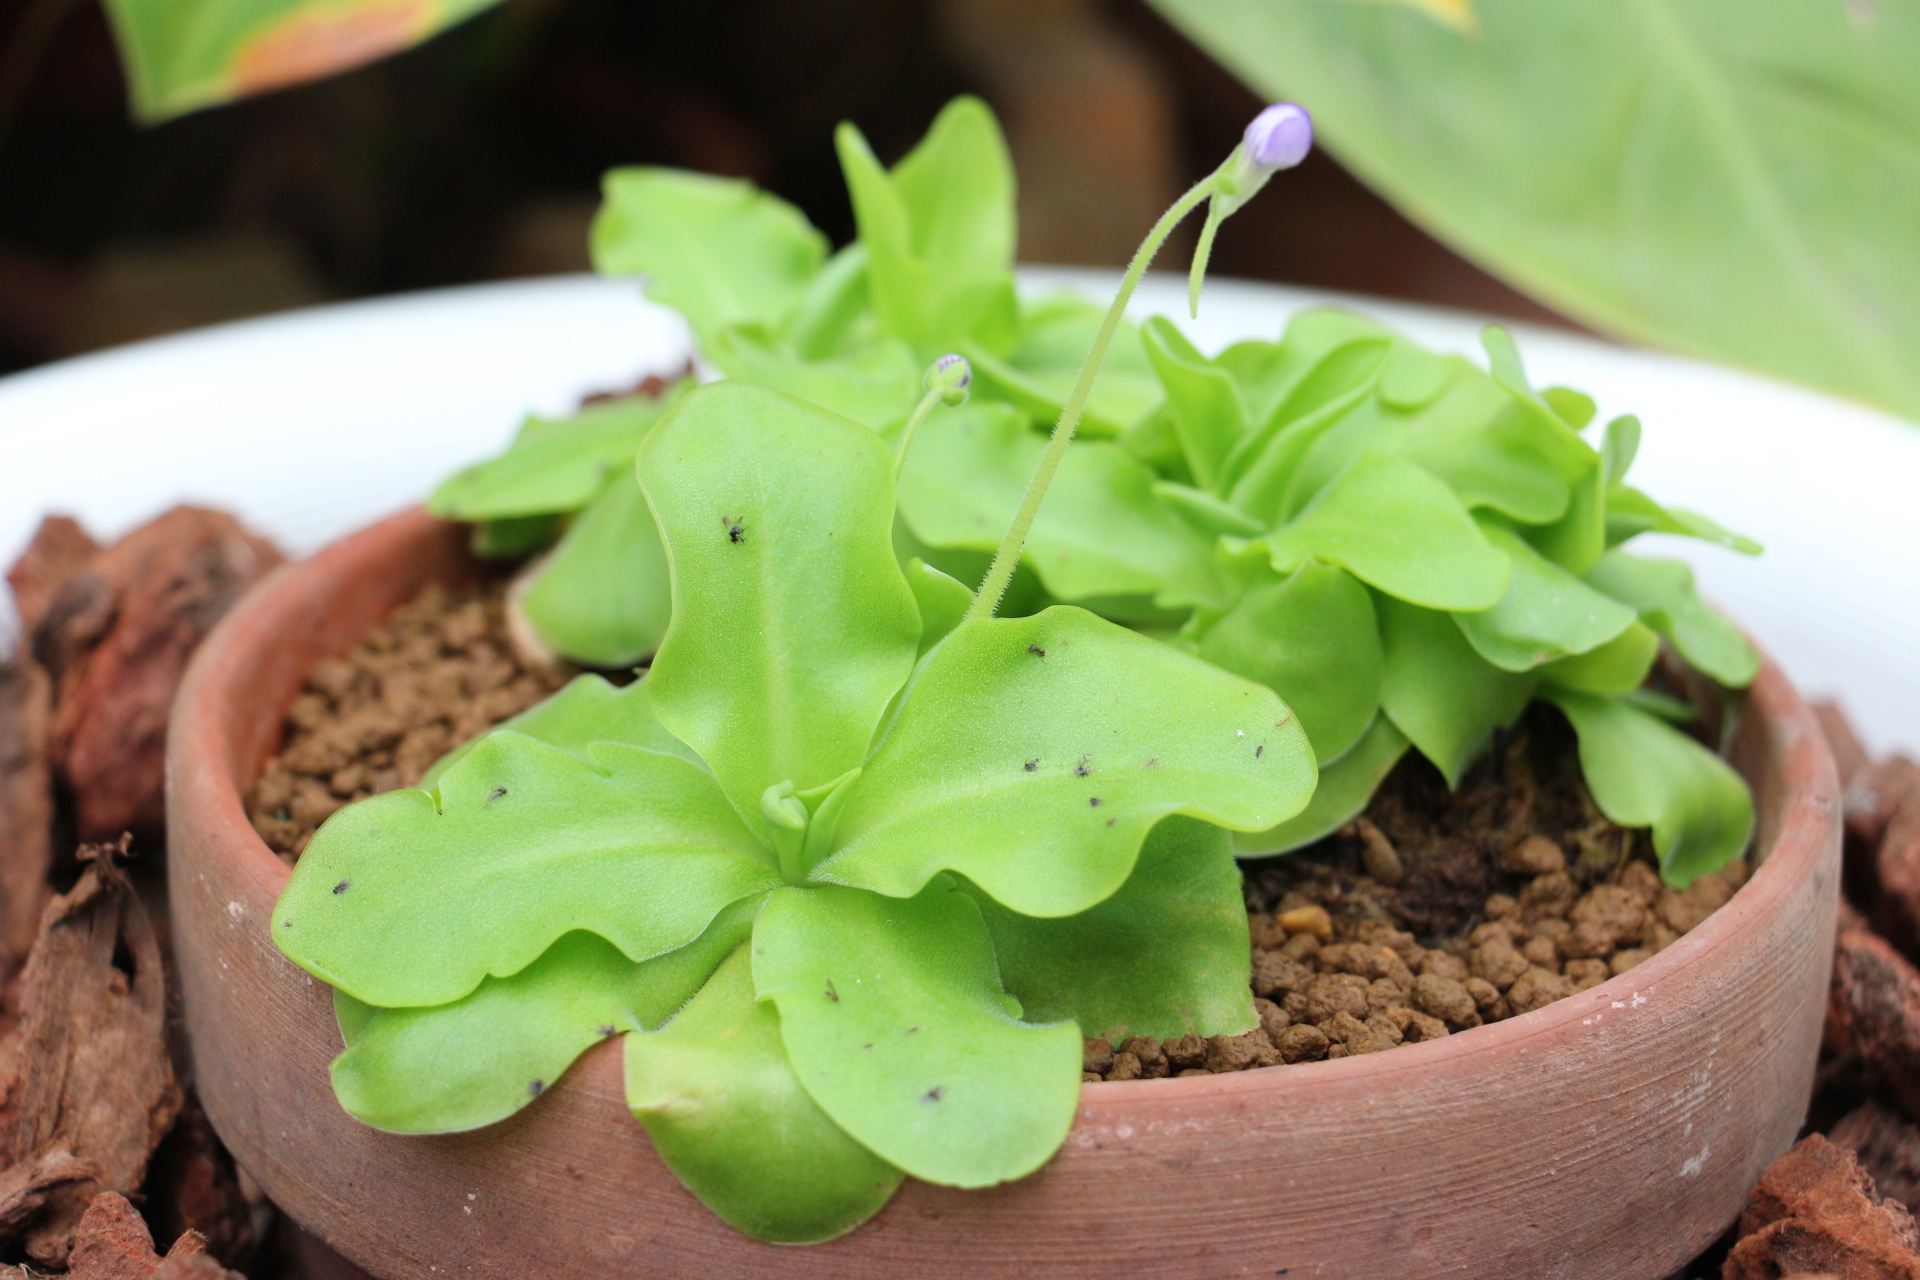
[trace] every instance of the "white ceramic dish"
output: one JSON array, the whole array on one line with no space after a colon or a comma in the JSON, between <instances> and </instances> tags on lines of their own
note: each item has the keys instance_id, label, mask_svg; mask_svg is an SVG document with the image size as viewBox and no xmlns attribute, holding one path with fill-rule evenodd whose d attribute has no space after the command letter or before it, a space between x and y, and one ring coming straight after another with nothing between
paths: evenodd
<instances>
[{"instance_id":1,"label":"white ceramic dish","mask_svg":"<svg viewBox=\"0 0 1920 1280\"><path fill-rule=\"evenodd\" d=\"M298 554L417 500L454 467L498 449L526 411L563 412L587 392L631 385L641 374L680 366L687 336L677 317L642 300L633 282L565 277L463 288L323 307L205 329L74 359L0 381L0 561L10 562L44 511L76 514L99 536L112 536L179 500L227 507ZM1695 562L1706 590L1751 629L1806 693L1840 696L1875 747L1920 750L1920 570L1920 428L1888 415L1764 378L1527 325L1512 325L1535 382L1576 386L1599 399L1602 416L1634 411L1647 426L1634 478L1662 500L1699 509L1768 545L1758 560L1672 538L1666 550ZM1149 277L1136 297L1135 314L1171 314L1209 351L1246 336L1275 336L1294 310L1333 302L1375 315L1430 346L1478 356L1479 316L1350 296L1231 281L1209 283L1197 322L1184 319L1184 280ZM1111 272L1029 269L1023 286L1110 293Z\"/></svg>"}]
</instances>

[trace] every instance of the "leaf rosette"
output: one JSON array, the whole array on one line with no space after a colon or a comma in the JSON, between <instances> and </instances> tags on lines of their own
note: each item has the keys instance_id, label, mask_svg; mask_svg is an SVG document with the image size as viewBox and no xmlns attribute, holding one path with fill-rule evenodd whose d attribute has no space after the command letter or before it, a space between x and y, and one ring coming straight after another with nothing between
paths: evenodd
<instances>
[{"instance_id":1,"label":"leaf rosette","mask_svg":"<svg viewBox=\"0 0 1920 1280\"><path fill-rule=\"evenodd\" d=\"M671 618L649 675L621 689L592 674L447 759L419 789L377 795L335 814L306 849L272 919L275 940L295 962L334 986L345 1049L332 1068L337 1097L365 1123L404 1133L446 1132L496 1122L532 1102L597 1041L623 1036L629 1103L671 1168L725 1220L766 1239L831 1238L879 1210L903 1175L970 1188L1022 1177L1063 1141L1078 1097L1082 1033L1233 1034L1252 1026L1246 924L1228 832L1269 830L1301 811L1314 787L1314 758L1299 722L1272 690L1073 607L1022 618L964 618L973 593L939 571L894 556L893 457L871 429L775 391L728 381L686 393L645 436L636 473L672 585ZM1193 962L1138 973L1105 962L1113 938Z\"/></svg>"}]
</instances>

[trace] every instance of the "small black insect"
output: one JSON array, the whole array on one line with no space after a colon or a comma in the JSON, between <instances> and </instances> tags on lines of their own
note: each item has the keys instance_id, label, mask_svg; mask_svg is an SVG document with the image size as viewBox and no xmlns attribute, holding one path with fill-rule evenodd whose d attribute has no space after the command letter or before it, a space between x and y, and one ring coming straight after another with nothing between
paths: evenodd
<instances>
[{"instance_id":1,"label":"small black insect","mask_svg":"<svg viewBox=\"0 0 1920 1280\"><path fill-rule=\"evenodd\" d=\"M1075 776L1085 777L1091 773L1090 768L1084 760L1075 767L1074 772Z\"/></svg>"},{"instance_id":2,"label":"small black insect","mask_svg":"<svg viewBox=\"0 0 1920 1280\"><path fill-rule=\"evenodd\" d=\"M508 794L508 789L504 786L497 786L488 797L487 804L504 797Z\"/></svg>"},{"instance_id":3,"label":"small black insect","mask_svg":"<svg viewBox=\"0 0 1920 1280\"><path fill-rule=\"evenodd\" d=\"M617 1033L617 1028L612 1025L603 1025L598 1029L598 1033L603 1037L611 1037Z\"/></svg>"},{"instance_id":4,"label":"small black insect","mask_svg":"<svg viewBox=\"0 0 1920 1280\"><path fill-rule=\"evenodd\" d=\"M1098 807L1102 802L1101 798L1097 797L1090 797L1089 801L1090 807Z\"/></svg>"},{"instance_id":5,"label":"small black insect","mask_svg":"<svg viewBox=\"0 0 1920 1280\"><path fill-rule=\"evenodd\" d=\"M744 541L744 517L731 517L723 516L722 521L727 526L730 543L738 544Z\"/></svg>"},{"instance_id":6,"label":"small black insect","mask_svg":"<svg viewBox=\"0 0 1920 1280\"><path fill-rule=\"evenodd\" d=\"M833 1002L838 1003L840 999L834 986L833 982L829 979L826 984L826 989L825 993L828 999Z\"/></svg>"},{"instance_id":7,"label":"small black insect","mask_svg":"<svg viewBox=\"0 0 1920 1280\"><path fill-rule=\"evenodd\" d=\"M1030 772L1037 771L1039 760L1036 758L1025 762L1024 767L1025 771Z\"/></svg>"},{"instance_id":8,"label":"small black insect","mask_svg":"<svg viewBox=\"0 0 1920 1280\"><path fill-rule=\"evenodd\" d=\"M1045 658L1047 650L1031 643L1027 648L1027 652Z\"/></svg>"},{"instance_id":9,"label":"small black insect","mask_svg":"<svg viewBox=\"0 0 1920 1280\"><path fill-rule=\"evenodd\" d=\"M936 1086L923 1095L921 1101L924 1103L931 1103L938 1102L943 1095L943 1086Z\"/></svg>"},{"instance_id":10,"label":"small black insect","mask_svg":"<svg viewBox=\"0 0 1920 1280\"><path fill-rule=\"evenodd\" d=\"M538 1098L543 1092L545 1087L543 1080L536 1079L531 1081L528 1087L530 1096Z\"/></svg>"},{"instance_id":11,"label":"small black insect","mask_svg":"<svg viewBox=\"0 0 1920 1280\"><path fill-rule=\"evenodd\" d=\"M332 892L336 895L344 893L349 887L350 881L344 879L334 887Z\"/></svg>"},{"instance_id":12,"label":"small black insect","mask_svg":"<svg viewBox=\"0 0 1920 1280\"><path fill-rule=\"evenodd\" d=\"M1106 821L1106 826L1114 826L1117 820L1115 817L1109 817Z\"/></svg>"},{"instance_id":13,"label":"small black insect","mask_svg":"<svg viewBox=\"0 0 1920 1280\"><path fill-rule=\"evenodd\" d=\"M1264 749L1264 744L1256 745L1255 757L1259 758L1263 755Z\"/></svg>"}]
</instances>

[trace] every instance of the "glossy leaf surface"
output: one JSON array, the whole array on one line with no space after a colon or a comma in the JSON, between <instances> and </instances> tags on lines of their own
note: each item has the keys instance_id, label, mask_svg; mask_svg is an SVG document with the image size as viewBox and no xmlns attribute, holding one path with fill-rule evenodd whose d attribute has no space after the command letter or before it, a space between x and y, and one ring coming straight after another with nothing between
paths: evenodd
<instances>
[{"instance_id":1,"label":"glossy leaf surface","mask_svg":"<svg viewBox=\"0 0 1920 1280\"><path fill-rule=\"evenodd\" d=\"M1698 876L1716 871L1744 852L1755 827L1753 798L1740 777L1726 762L1667 722L1619 700L1586 693L1549 689L1542 694L1563 710L1577 732L1583 773L1596 802L1609 819L1628 828L1650 827L1664 880L1684 889Z\"/></svg>"},{"instance_id":2,"label":"glossy leaf surface","mask_svg":"<svg viewBox=\"0 0 1920 1280\"><path fill-rule=\"evenodd\" d=\"M777 878L768 853L741 823L708 773L678 757L608 742L588 748L591 762L520 734L495 731L439 779L439 799L420 789L389 792L341 809L315 834L275 908L272 926L277 943L298 965L363 1002L386 1007L446 1004L468 994L486 977L516 974L573 929L597 933L640 961L692 942L726 905L766 888Z\"/></svg>"},{"instance_id":3,"label":"glossy leaf surface","mask_svg":"<svg viewBox=\"0 0 1920 1280\"><path fill-rule=\"evenodd\" d=\"M1073 1019L1086 1036L1104 1036L1117 1046L1126 1035L1156 1036L1239 1034L1255 1024L1248 988L1248 942L1241 879L1227 831L1189 818L1171 817L1158 824L1145 840L1132 874L1117 892L1091 909L1065 918L1041 919L1012 912L981 892L974 895L992 940L1003 983L1021 1002L1027 1019L1042 1022Z\"/></svg>"},{"instance_id":4,"label":"glossy leaf surface","mask_svg":"<svg viewBox=\"0 0 1920 1280\"><path fill-rule=\"evenodd\" d=\"M1273 577L1250 589L1207 632L1195 651L1207 661L1275 690L1299 718L1318 760L1331 761L1352 746L1372 720L1379 701L1384 660L1372 595L1346 571L1311 559L1285 578Z\"/></svg>"},{"instance_id":5,"label":"glossy leaf surface","mask_svg":"<svg viewBox=\"0 0 1920 1280\"><path fill-rule=\"evenodd\" d=\"M458 472L440 485L428 502L429 512L444 519L477 521L578 511L605 490L609 477L630 469L636 449L662 413L662 402L637 395L587 409L569 420L528 419L506 452Z\"/></svg>"},{"instance_id":6,"label":"glossy leaf surface","mask_svg":"<svg viewBox=\"0 0 1920 1280\"><path fill-rule=\"evenodd\" d=\"M630 466L625 466L568 529L522 600L528 621L565 658L584 665L610 669L634 665L656 650L668 626L671 604L666 559L657 526Z\"/></svg>"},{"instance_id":7,"label":"glossy leaf surface","mask_svg":"<svg viewBox=\"0 0 1920 1280\"><path fill-rule=\"evenodd\" d=\"M1513 530L1497 520L1484 519L1479 522L1490 543L1511 559L1514 573L1505 594L1492 609L1454 614L1458 627L1483 658L1506 671L1526 671L1567 655L1587 652L1616 637L1635 621L1635 611L1544 558Z\"/></svg>"},{"instance_id":8,"label":"glossy leaf surface","mask_svg":"<svg viewBox=\"0 0 1920 1280\"><path fill-rule=\"evenodd\" d=\"M1477 33L1466 37L1399 6L1296 0L1156 0L1159 8L1264 95L1295 98L1313 110L1317 132L1350 168L1447 243L1548 304L1612 334L1745 365L1920 415L1920 242L1912 234L1912 211L1920 200L1920 11L1904 3L1862 8L1803 0L1757 7L1732 0L1635 0L1631 3L1476 0Z\"/></svg>"},{"instance_id":9,"label":"glossy leaf surface","mask_svg":"<svg viewBox=\"0 0 1920 1280\"><path fill-rule=\"evenodd\" d=\"M660 721L702 756L743 813L756 816L764 789L786 780L805 790L859 766L881 715L912 667L921 628L917 607L892 555L892 456L872 431L775 392L730 381L699 389L649 439L640 456L641 482L657 517L672 564L673 619L648 677Z\"/></svg>"},{"instance_id":10,"label":"glossy leaf surface","mask_svg":"<svg viewBox=\"0 0 1920 1280\"><path fill-rule=\"evenodd\" d=\"M725 957L745 941L759 902L750 899L727 907L697 940L672 952L635 964L604 939L587 932L566 933L535 962L508 978L487 978L469 995L450 1004L424 1008L381 1009L364 1006L341 1021L354 1027L346 1050L331 1065L332 1084L342 1106L363 1123L395 1133L437 1133L469 1130L504 1119L542 1095L587 1048L620 1033L660 1024L690 999ZM336 1004L353 1000L336 992Z\"/></svg>"},{"instance_id":11,"label":"glossy leaf surface","mask_svg":"<svg viewBox=\"0 0 1920 1280\"><path fill-rule=\"evenodd\" d=\"M1267 831L1232 834L1234 853L1245 858L1289 852L1328 835L1364 811L1375 790L1404 755L1411 743L1384 712L1377 714L1359 740L1337 760L1321 765L1318 785L1307 807L1291 820Z\"/></svg>"},{"instance_id":12,"label":"glossy leaf surface","mask_svg":"<svg viewBox=\"0 0 1920 1280\"><path fill-rule=\"evenodd\" d=\"M978 1187L1022 1177L1057 1150L1071 1123L1079 1094L1080 1031L1071 1023L1038 1026L1020 1021L999 982L991 941L972 898L943 883L904 900L834 885L776 891L755 926L752 948L755 990L779 1008L781 1035L795 1074L824 1112L869 1150L916 1177L946 1185Z\"/></svg>"},{"instance_id":13,"label":"glossy leaf surface","mask_svg":"<svg viewBox=\"0 0 1920 1280\"><path fill-rule=\"evenodd\" d=\"M951 633L924 664L840 815L837 853L814 869L812 878L908 898L942 870L955 870L1001 903L1030 916L1068 916L1104 900L1126 881L1146 833L1168 814L1185 813L1238 830L1266 829L1305 806L1314 782L1311 750L1297 720L1273 692L1080 610L1058 606L1032 618L969 621Z\"/></svg>"},{"instance_id":14,"label":"glossy leaf surface","mask_svg":"<svg viewBox=\"0 0 1920 1280\"><path fill-rule=\"evenodd\" d=\"M902 1175L836 1126L802 1087L787 1059L776 1008L756 998L749 949L741 945L683 1010L658 1031L629 1034L624 1044L627 1103L674 1174L724 1221L761 1239L787 1243L815 1242L844 1234L881 1209L897 1187Z\"/></svg>"}]
</instances>

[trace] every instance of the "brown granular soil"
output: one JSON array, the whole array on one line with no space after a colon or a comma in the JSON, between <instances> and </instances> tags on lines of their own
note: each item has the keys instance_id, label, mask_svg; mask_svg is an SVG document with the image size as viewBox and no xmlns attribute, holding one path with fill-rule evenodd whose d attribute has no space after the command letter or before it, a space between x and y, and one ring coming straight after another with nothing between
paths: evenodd
<instances>
[{"instance_id":1,"label":"brown granular soil","mask_svg":"<svg viewBox=\"0 0 1920 1280\"><path fill-rule=\"evenodd\" d=\"M289 862L297 858L318 826L343 805L379 792L415 785L441 754L551 695L575 672L570 668L541 668L522 663L508 640L504 609L505 580L495 580L461 592L434 584L394 612L347 654L318 662L287 714L282 750L266 762L246 801L251 822L267 844Z\"/></svg>"},{"instance_id":2,"label":"brown granular soil","mask_svg":"<svg viewBox=\"0 0 1920 1280\"><path fill-rule=\"evenodd\" d=\"M1439 1037L1543 1007L1621 973L1667 946L1727 901L1748 875L1743 861L1677 892L1661 884L1646 833L1622 830L1599 813L1580 778L1575 741L1558 714L1538 706L1451 792L1428 762L1412 753L1389 776L1362 817L1316 844L1288 857L1248 864L1245 888L1252 945L1251 985L1261 1026L1236 1036L1085 1041L1083 1067L1086 1081L1220 1073L1371 1053Z\"/></svg>"}]
</instances>

